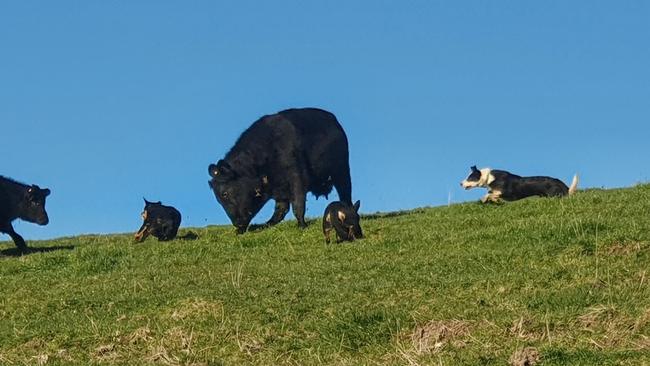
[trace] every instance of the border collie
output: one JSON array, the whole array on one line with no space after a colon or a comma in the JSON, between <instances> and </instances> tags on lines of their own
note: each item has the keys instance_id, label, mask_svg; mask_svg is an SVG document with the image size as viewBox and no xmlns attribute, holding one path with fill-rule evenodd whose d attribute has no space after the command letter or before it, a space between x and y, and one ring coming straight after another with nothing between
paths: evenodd
<instances>
[{"instance_id":1,"label":"border collie","mask_svg":"<svg viewBox=\"0 0 650 366\"><path fill-rule=\"evenodd\" d=\"M574 175L570 188L558 179L550 177L542 176L523 177L501 170L493 170L489 168L484 168L479 170L476 166L471 166L471 172L467 178L461 182L461 186L467 190L470 189L480 187L488 189L488 194L481 198L482 203L491 202L499 202L500 200L513 201L532 196L550 197L554 197L570 195L576 192L579 180L578 175Z\"/></svg>"}]
</instances>

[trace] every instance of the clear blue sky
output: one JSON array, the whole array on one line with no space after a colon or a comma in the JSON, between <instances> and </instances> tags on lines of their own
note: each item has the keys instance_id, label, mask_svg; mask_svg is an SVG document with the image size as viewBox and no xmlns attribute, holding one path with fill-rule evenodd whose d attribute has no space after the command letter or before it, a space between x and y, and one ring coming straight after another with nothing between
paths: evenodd
<instances>
[{"instance_id":1,"label":"clear blue sky","mask_svg":"<svg viewBox=\"0 0 650 366\"><path fill-rule=\"evenodd\" d=\"M183 227L230 223L208 187L207 165L223 157L240 133L260 116L290 107L315 106L333 111L349 134L354 198L362 200L362 212L386 211L442 204L478 199L485 192L460 190L459 184L473 164L505 169L523 175L551 175L568 182L576 171L582 176L581 187L622 187L649 180L650 174L650 1L300 1L7 1L0 3L0 174L53 189L47 204L52 223L45 227L16 221L16 229L29 240L85 233L133 232L139 227L143 196L179 207L183 215ZM308 216L320 216L326 202L308 197ZM254 221L263 222L271 215L270 203Z\"/></svg>"}]
</instances>

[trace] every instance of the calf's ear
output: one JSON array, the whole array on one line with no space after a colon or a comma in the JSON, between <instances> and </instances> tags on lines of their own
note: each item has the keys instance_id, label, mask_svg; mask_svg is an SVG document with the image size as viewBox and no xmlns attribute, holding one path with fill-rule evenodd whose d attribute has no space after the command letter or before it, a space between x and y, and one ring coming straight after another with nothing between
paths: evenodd
<instances>
[{"instance_id":1,"label":"calf's ear","mask_svg":"<svg viewBox=\"0 0 650 366\"><path fill-rule=\"evenodd\" d=\"M49 196L51 193L50 189L46 188L42 190L43 193L45 197Z\"/></svg>"},{"instance_id":2,"label":"calf's ear","mask_svg":"<svg viewBox=\"0 0 650 366\"><path fill-rule=\"evenodd\" d=\"M358 212L360 207L360 200L358 200L354 203L353 207L356 212Z\"/></svg>"},{"instance_id":3,"label":"calf's ear","mask_svg":"<svg viewBox=\"0 0 650 366\"><path fill-rule=\"evenodd\" d=\"M472 171L477 171L478 170L476 166L475 165L470 168Z\"/></svg>"}]
</instances>

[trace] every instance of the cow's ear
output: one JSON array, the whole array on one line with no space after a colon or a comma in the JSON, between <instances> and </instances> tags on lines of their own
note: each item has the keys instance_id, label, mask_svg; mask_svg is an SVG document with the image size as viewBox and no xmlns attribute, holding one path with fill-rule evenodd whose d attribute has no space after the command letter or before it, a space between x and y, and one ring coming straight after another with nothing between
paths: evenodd
<instances>
[{"instance_id":1,"label":"cow's ear","mask_svg":"<svg viewBox=\"0 0 650 366\"><path fill-rule=\"evenodd\" d=\"M356 213L357 211L358 213L360 206L360 200L359 200L355 202L353 206L353 207Z\"/></svg>"},{"instance_id":2,"label":"cow's ear","mask_svg":"<svg viewBox=\"0 0 650 366\"><path fill-rule=\"evenodd\" d=\"M475 165L471 167L471 170L474 171L478 171L477 167Z\"/></svg>"},{"instance_id":3,"label":"cow's ear","mask_svg":"<svg viewBox=\"0 0 650 366\"><path fill-rule=\"evenodd\" d=\"M338 214L338 218L341 222L345 221L346 216L344 212L340 210L336 213Z\"/></svg>"},{"instance_id":4,"label":"cow's ear","mask_svg":"<svg viewBox=\"0 0 650 366\"><path fill-rule=\"evenodd\" d=\"M51 193L50 189L46 188L42 190L42 192L44 196L45 197L49 196Z\"/></svg>"},{"instance_id":5,"label":"cow's ear","mask_svg":"<svg viewBox=\"0 0 650 366\"><path fill-rule=\"evenodd\" d=\"M234 172L230 164L222 159L217 162L216 168L217 172L217 175L222 176L226 178L232 178L234 174Z\"/></svg>"},{"instance_id":6,"label":"cow's ear","mask_svg":"<svg viewBox=\"0 0 650 366\"><path fill-rule=\"evenodd\" d=\"M213 164L210 164L208 170L210 176L214 178L215 178L219 175L219 171L217 165Z\"/></svg>"}]
</instances>

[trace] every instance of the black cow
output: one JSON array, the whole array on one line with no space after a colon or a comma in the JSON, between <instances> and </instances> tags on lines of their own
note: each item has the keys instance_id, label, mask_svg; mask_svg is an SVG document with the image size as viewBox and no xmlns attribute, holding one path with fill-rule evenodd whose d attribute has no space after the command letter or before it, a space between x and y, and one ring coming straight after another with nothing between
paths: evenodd
<instances>
[{"instance_id":1,"label":"black cow","mask_svg":"<svg viewBox=\"0 0 650 366\"><path fill-rule=\"evenodd\" d=\"M330 234L331 230L334 230L336 234L336 242L339 243L343 241L352 241L363 238L363 234L360 224L360 217L358 213L360 206L360 201L358 201L352 206L339 201L336 201L329 204L326 208L324 213L322 225L326 243L330 244Z\"/></svg>"},{"instance_id":2,"label":"black cow","mask_svg":"<svg viewBox=\"0 0 650 366\"><path fill-rule=\"evenodd\" d=\"M20 235L15 232L11 222L17 218L40 225L48 225L49 219L45 207L46 198L51 192L48 188L42 189L36 185L26 185L15 181L5 177L0 176L0 232L10 235L15 244L21 252L26 252L28 249L24 240Z\"/></svg>"},{"instance_id":3,"label":"black cow","mask_svg":"<svg viewBox=\"0 0 650 366\"><path fill-rule=\"evenodd\" d=\"M338 193L340 200L351 205L351 183L349 163L348 142L344 131L333 114L319 108L288 109L272 115L263 116L242 133L234 146L223 159L209 166L209 173L212 178L209 183L217 200L223 207L240 234L246 231L252 219L270 198L275 200L275 210L267 225L273 225L282 221L289 210L290 203L300 228L307 227L304 219L306 195L309 191L317 197L329 194L334 186Z\"/></svg>"},{"instance_id":4,"label":"black cow","mask_svg":"<svg viewBox=\"0 0 650 366\"><path fill-rule=\"evenodd\" d=\"M172 240L176 237L181 221L181 215L178 210L173 207L162 205L161 202L150 202L144 199L145 205L144 209L141 215L144 221L141 227L135 235L136 242L142 242L150 235L154 236L160 241L165 241Z\"/></svg>"}]
</instances>

